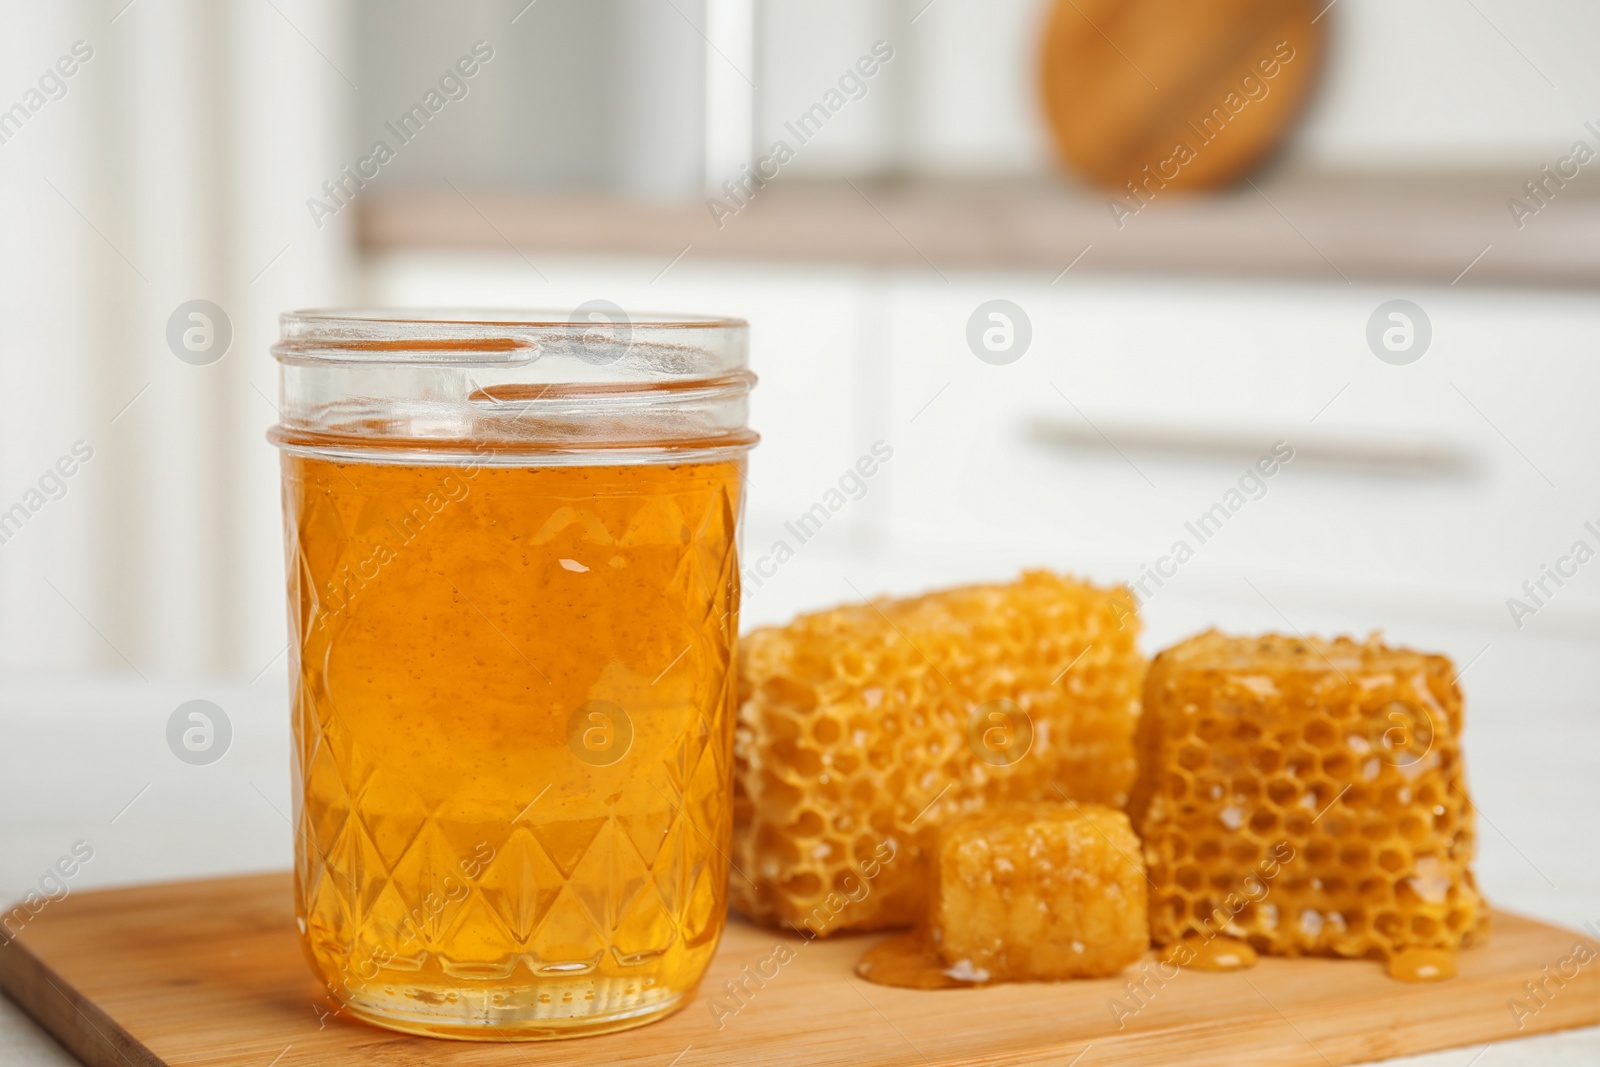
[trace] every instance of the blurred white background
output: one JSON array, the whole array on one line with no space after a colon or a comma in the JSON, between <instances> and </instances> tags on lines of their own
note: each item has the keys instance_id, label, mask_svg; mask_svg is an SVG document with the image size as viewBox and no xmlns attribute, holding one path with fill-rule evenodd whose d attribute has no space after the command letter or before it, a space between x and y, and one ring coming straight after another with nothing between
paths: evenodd
<instances>
[{"instance_id":1,"label":"blurred white background","mask_svg":"<svg viewBox=\"0 0 1600 1067\"><path fill-rule=\"evenodd\" d=\"M700 250L652 285L665 262L538 258L543 282L522 255L358 254L352 209L315 224L306 204L479 39L496 50L468 87L373 183L504 190L568 188L693 198L747 115L762 147L878 38L898 49L870 91L801 153L784 175L1028 174L1052 167L1033 95L1040 0L762 0L745 41L751 86L725 69L739 32L713 51L702 4L648 0L360 4L136 2L7 6L0 42L12 102L80 40L94 50L64 89L0 145L0 206L7 229L0 306L8 387L0 397L0 506L17 501L79 439L95 457L0 550L0 662L13 666L257 676L283 646L275 458L261 436L274 417L275 370L267 354L279 309L362 299L569 306L603 293L630 308L695 308L751 316L761 389L752 531L814 497L871 436L905 448L887 483L847 516L856 548L920 541L1026 546L1040 562L1132 577L1187 511L1227 482L1229 467L1162 466L1148 484L1116 456L1087 458L1026 440L1032 422L1077 417L1044 383L1054 381L1089 419L1137 430L1289 436L1349 382L1316 426L1325 435L1385 433L1459 453L1468 469L1445 476L1387 478L1305 470L1194 567L1196 573L1249 559L1303 585L1348 592L1356 579L1420 610L1468 610L1489 625L1509 618L1504 602L1576 538L1595 503L1589 464L1596 306L1590 295L1381 284L1280 285L1191 277L1093 276L1093 261L1063 278L771 265L724 267ZM1335 36L1326 88L1280 166L1328 172L1391 170L1417 183L1464 168L1507 175L1506 198L1600 119L1600 73L1583 53L1600 29L1600 9L1580 1L1340 0L1328 14ZM1433 353L1409 369L1378 365L1362 343L1366 315L1391 296L1417 300L1435 321ZM967 355L965 316L993 295L1019 302L1037 324L1032 357L993 371ZM222 305L235 332L227 357L204 368L178 362L164 338L169 315L196 297ZM1594 634L1600 583L1582 574L1527 628ZM905 422L936 389L961 382L910 429ZM708 80L749 106L706 104Z\"/></svg>"},{"instance_id":2,"label":"blurred white background","mask_svg":"<svg viewBox=\"0 0 1600 1067\"><path fill-rule=\"evenodd\" d=\"M1298 457L1146 603L1149 651L1202 627L1387 633L1450 654L1467 670L1473 777L1485 815L1483 879L1492 898L1570 923L1600 919L1595 753L1600 747L1600 561L1581 568L1517 626L1506 604L1581 539L1600 549L1600 420L1600 302L1588 288L1408 281L1196 276L1188 274L988 271L719 261L713 247L683 259L572 255L523 246L498 252L361 249L355 205L317 226L306 204L480 39L494 57L372 184L521 194L561 190L670 203L705 196L882 38L897 50L879 79L785 169L784 178L1044 177L1055 169L1034 97L1041 0L359 0L114 0L0 5L0 110L20 101L81 40L92 50L55 99L0 130L0 513L21 501L29 514L0 544L0 662L12 680L0 701L0 897L18 896L77 837L103 846L83 885L284 865L289 862L282 561L276 458L263 436L274 417L276 369L267 353L280 309L342 302L572 307L598 297L635 309L704 311L749 317L758 374L746 552L756 557L878 440L895 450L880 477L772 578L747 591L750 625L844 600L1050 566L1108 581L1134 581L1277 440ZM1464 173L1490 176L1478 211L1519 241L1504 201L1600 123L1600 6L1579 0L1336 0L1325 89L1277 165L1280 172L1387 175L1411 190ZM171 706L200 695L235 714L236 752L207 769L173 762L159 734ZM978 362L965 341L972 310L995 297L1015 302L1032 320L1032 347L1009 367ZM1409 367L1380 363L1365 341L1373 309L1396 297L1416 302L1433 323L1432 347ZM227 356L206 367L180 362L166 341L169 317L193 298L221 305L234 332ZM59 489L42 476L80 441L94 453Z\"/></svg>"}]
</instances>

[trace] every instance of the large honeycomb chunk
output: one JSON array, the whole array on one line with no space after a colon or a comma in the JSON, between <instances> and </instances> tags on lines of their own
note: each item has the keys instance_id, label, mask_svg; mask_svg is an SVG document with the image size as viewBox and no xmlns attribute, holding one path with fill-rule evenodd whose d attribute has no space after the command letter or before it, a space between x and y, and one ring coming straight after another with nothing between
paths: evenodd
<instances>
[{"instance_id":1,"label":"large honeycomb chunk","mask_svg":"<svg viewBox=\"0 0 1600 1067\"><path fill-rule=\"evenodd\" d=\"M740 641L740 708L737 729L733 901L746 915L818 933L915 925L925 913L926 892L920 861L938 824L996 801L1063 800L1124 805L1135 774L1133 736L1145 663L1135 646L1138 621L1130 592L1098 588L1044 572L1030 572L1013 584L964 587L904 600L885 600L802 616L786 627L758 629Z\"/></svg>"},{"instance_id":2,"label":"large honeycomb chunk","mask_svg":"<svg viewBox=\"0 0 1600 1067\"><path fill-rule=\"evenodd\" d=\"M1488 911L1469 868L1475 852L1473 808L1466 792L1461 749L1463 705L1448 658L1384 646L1378 639L1326 641L1279 636L1233 638L1211 631L1162 652L1150 666L1139 733L1141 774L1129 807L1150 868L1152 937L1163 945L1186 935L1243 937L1260 952L1386 958L1411 948L1455 949L1487 934Z\"/></svg>"},{"instance_id":3,"label":"large honeycomb chunk","mask_svg":"<svg viewBox=\"0 0 1600 1067\"><path fill-rule=\"evenodd\" d=\"M1105 806L1054 803L989 809L944 826L939 835L930 933L943 961L956 973L978 980L1050 980L1114 975L1138 959L1149 947L1146 877L1138 840L1125 813Z\"/></svg>"}]
</instances>

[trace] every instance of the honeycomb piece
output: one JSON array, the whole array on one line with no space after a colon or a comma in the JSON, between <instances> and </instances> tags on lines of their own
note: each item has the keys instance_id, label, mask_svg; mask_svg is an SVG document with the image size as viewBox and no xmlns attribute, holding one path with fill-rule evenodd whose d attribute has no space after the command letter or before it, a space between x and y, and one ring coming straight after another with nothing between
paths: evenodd
<instances>
[{"instance_id":1,"label":"honeycomb piece","mask_svg":"<svg viewBox=\"0 0 1600 1067\"><path fill-rule=\"evenodd\" d=\"M1114 975L1138 959L1150 947L1145 869L1131 824L1123 812L1105 806L1056 803L997 807L948 824L939 831L933 906L930 911L932 937L951 973L992 980L1046 980Z\"/></svg>"},{"instance_id":2,"label":"honeycomb piece","mask_svg":"<svg viewBox=\"0 0 1600 1067\"><path fill-rule=\"evenodd\" d=\"M817 934L914 925L924 914L926 889L920 866L935 826L996 801L1074 800L1123 805L1135 774L1133 737L1145 662L1134 645L1139 622L1127 590L1097 588L1045 572L1029 572L1012 584L964 587L899 601L884 600L802 616L783 628L758 629L740 641L740 707L737 731L733 901L748 916Z\"/></svg>"},{"instance_id":3,"label":"honeycomb piece","mask_svg":"<svg viewBox=\"0 0 1600 1067\"><path fill-rule=\"evenodd\" d=\"M1465 787L1461 748L1462 702L1448 658L1386 646L1376 637L1327 641L1280 636L1234 638L1210 631L1162 652L1150 666L1139 733L1141 773L1129 807L1150 870L1152 939L1163 945L1189 935L1238 937L1265 954L1387 958L1417 948L1455 950L1487 935L1488 910L1469 868L1475 852L1474 813Z\"/></svg>"}]
</instances>

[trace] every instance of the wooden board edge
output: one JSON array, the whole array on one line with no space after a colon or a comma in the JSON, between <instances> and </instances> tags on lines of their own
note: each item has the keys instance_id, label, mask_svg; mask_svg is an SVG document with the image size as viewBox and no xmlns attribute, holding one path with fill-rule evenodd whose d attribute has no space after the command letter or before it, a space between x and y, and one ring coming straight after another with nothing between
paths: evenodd
<instances>
[{"instance_id":1,"label":"wooden board edge","mask_svg":"<svg viewBox=\"0 0 1600 1067\"><path fill-rule=\"evenodd\" d=\"M1162 1028L1162 1033L1117 1035L1103 1045L1105 1051L1138 1063L1163 1063L1151 1050L1187 1032L1190 1040L1205 1040L1216 1027L1242 1026L1228 1059L1214 1062L1310 1067L1362 1063L1399 1055L1418 1055L1600 1024L1600 960L1581 967L1552 1000L1517 1029L1506 1007L1507 978L1539 980L1537 969L1520 974L1464 975L1459 997L1474 1003L1475 1010L1468 1019L1443 1018L1436 1003L1415 1014L1403 1013L1367 1030L1354 1024L1358 1015L1375 1011L1373 1002L1347 1004L1334 1018L1321 1020L1293 1006L1286 1015L1275 1005L1268 985L1261 1009L1251 1019L1217 1019L1186 1027ZM19 939L0 939L0 990L88 1067L169 1067L164 1061L83 996ZM937 1052L931 1062L1014 1067L1060 1065L1080 1049L1053 1046L964 1055L952 1060ZM1496 909L1496 917L1570 937L1600 954L1600 941L1588 932L1541 919ZM220 886L234 886L254 895L282 876L275 873L193 880L186 887L197 893ZM145 894L178 888L186 883L106 888L107 902L127 894ZM1420 991L1423 987L1396 986L1397 994Z\"/></svg>"},{"instance_id":2,"label":"wooden board edge","mask_svg":"<svg viewBox=\"0 0 1600 1067\"><path fill-rule=\"evenodd\" d=\"M15 937L0 940L0 991L86 1067L168 1067L165 1063L95 1005L87 1001Z\"/></svg>"},{"instance_id":3,"label":"wooden board edge","mask_svg":"<svg viewBox=\"0 0 1600 1067\"><path fill-rule=\"evenodd\" d=\"M1346 1026L1340 1028L1338 1019L1319 1018L1299 1012L1281 1018L1304 1043L1314 1048L1325 1064L1330 1055L1335 1063L1356 1064L1499 1044L1536 1036L1600 1025L1600 967L1585 965L1545 1003L1519 1021L1509 1008L1518 991L1507 988L1507 974L1452 979L1433 988L1440 992L1450 992L1455 1003L1470 1002L1468 1010L1446 1010L1437 1002L1410 1010L1377 1029L1362 1029L1351 1015L1372 1009L1371 1005L1347 1005L1341 1013ZM1541 927L1569 932L1566 928L1539 921ZM1521 977L1537 980L1539 973L1530 971Z\"/></svg>"}]
</instances>

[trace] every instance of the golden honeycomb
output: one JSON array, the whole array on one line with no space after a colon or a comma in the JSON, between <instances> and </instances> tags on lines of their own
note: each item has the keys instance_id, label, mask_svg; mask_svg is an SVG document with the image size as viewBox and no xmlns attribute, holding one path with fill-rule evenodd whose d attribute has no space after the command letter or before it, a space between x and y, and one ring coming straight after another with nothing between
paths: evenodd
<instances>
[{"instance_id":1,"label":"golden honeycomb","mask_svg":"<svg viewBox=\"0 0 1600 1067\"><path fill-rule=\"evenodd\" d=\"M916 924L924 914L927 894L921 860L939 823L998 801L1070 800L1124 805L1135 774L1133 737L1145 664L1135 645L1138 623L1133 596L1124 589L1100 588L1038 570L1013 583L958 588L903 600L882 600L802 616L785 627L758 629L741 640L731 896L736 907L756 919L820 934Z\"/></svg>"},{"instance_id":2,"label":"golden honeycomb","mask_svg":"<svg viewBox=\"0 0 1600 1067\"><path fill-rule=\"evenodd\" d=\"M1488 910L1472 875L1476 831L1461 758L1462 702L1448 658L1385 646L1377 637L1328 641L1281 636L1234 638L1210 631L1158 654L1147 676L1138 740L1142 770L1128 809L1143 843L1151 880L1151 930L1158 945L1189 936L1243 938L1261 953L1386 958L1416 948L1455 950L1487 935Z\"/></svg>"},{"instance_id":3,"label":"golden honeycomb","mask_svg":"<svg viewBox=\"0 0 1600 1067\"><path fill-rule=\"evenodd\" d=\"M950 973L977 980L1051 980L1114 975L1141 957L1150 946L1145 869L1129 818L1121 811L1100 805L1054 803L993 807L942 827L937 836L933 902L930 912L931 936Z\"/></svg>"}]
</instances>

